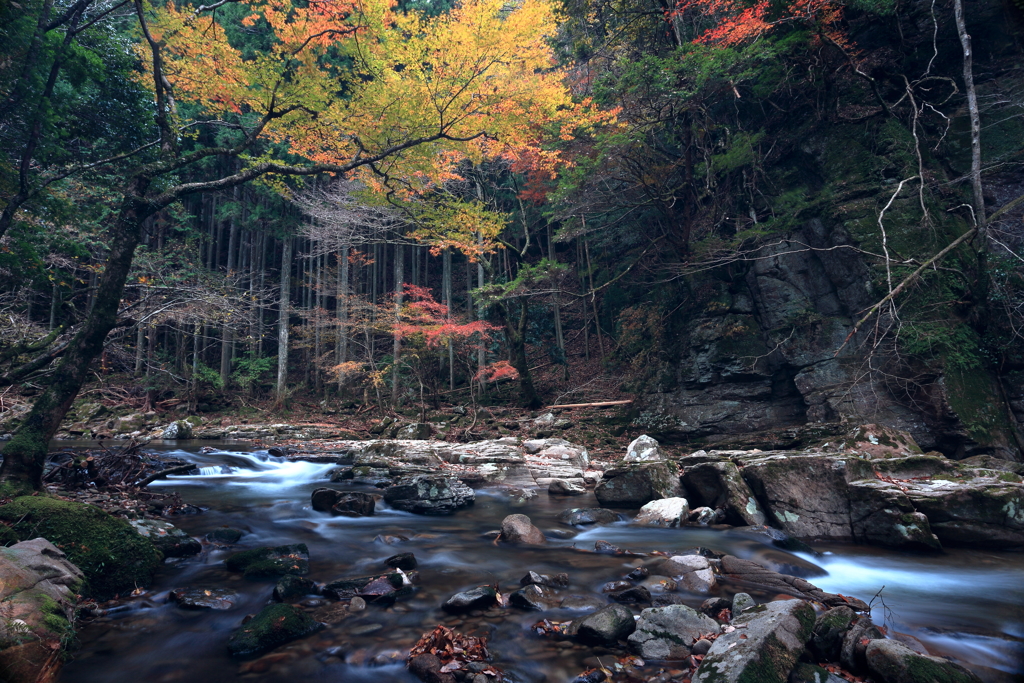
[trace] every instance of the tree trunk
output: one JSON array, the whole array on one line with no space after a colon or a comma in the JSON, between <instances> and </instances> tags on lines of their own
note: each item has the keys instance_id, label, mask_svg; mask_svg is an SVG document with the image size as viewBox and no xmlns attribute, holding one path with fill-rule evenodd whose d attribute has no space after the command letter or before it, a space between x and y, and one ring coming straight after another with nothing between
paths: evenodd
<instances>
[{"instance_id":1,"label":"tree trunk","mask_svg":"<svg viewBox=\"0 0 1024 683\"><path fill-rule=\"evenodd\" d=\"M396 243L394 258L394 274L395 320L396 326L400 321L401 308L403 299L404 265L404 246ZM401 340L396 331L393 335L393 355L391 403L393 408L398 406L400 392L400 373L399 368L401 349Z\"/></svg>"},{"instance_id":2,"label":"tree trunk","mask_svg":"<svg viewBox=\"0 0 1024 683\"><path fill-rule=\"evenodd\" d=\"M289 236L283 239L282 258L282 264L280 278L280 302L278 326L278 365L276 395L276 401L278 405L283 404L286 394L286 389L288 365L290 291L291 262L292 258L292 240Z\"/></svg>"},{"instance_id":3,"label":"tree trunk","mask_svg":"<svg viewBox=\"0 0 1024 683\"><path fill-rule=\"evenodd\" d=\"M31 410L3 451L4 458L0 473L0 480L40 490L49 443L87 377L91 363L102 351L107 334L115 327L124 286L130 270L135 250L139 243L142 222L154 212L153 207L135 198L145 191L149 181L135 178L124 198L111 234L109 255L96 289L91 312L52 375L46 388L35 401Z\"/></svg>"},{"instance_id":4,"label":"tree trunk","mask_svg":"<svg viewBox=\"0 0 1024 683\"><path fill-rule=\"evenodd\" d=\"M511 362L519 374L521 400L523 407L531 410L539 408L542 404L533 382L529 367L525 340L528 317L528 306L527 301L524 297L520 304L520 311L514 322L509 308L510 303L505 301L495 304L494 309L501 319L503 323L511 352Z\"/></svg>"},{"instance_id":5,"label":"tree trunk","mask_svg":"<svg viewBox=\"0 0 1024 683\"><path fill-rule=\"evenodd\" d=\"M349 247L343 247L338 259L339 263L336 302L336 313L338 329L336 351L336 364L340 365L348 361L348 319L350 266L349 261ZM339 391L342 385L341 376L339 372Z\"/></svg>"}]
</instances>

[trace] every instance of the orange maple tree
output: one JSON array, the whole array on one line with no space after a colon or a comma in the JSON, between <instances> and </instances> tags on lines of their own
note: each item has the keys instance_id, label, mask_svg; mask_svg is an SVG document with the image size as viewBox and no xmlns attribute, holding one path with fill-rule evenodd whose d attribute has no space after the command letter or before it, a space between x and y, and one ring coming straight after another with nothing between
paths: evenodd
<instances>
[{"instance_id":1,"label":"orange maple tree","mask_svg":"<svg viewBox=\"0 0 1024 683\"><path fill-rule=\"evenodd\" d=\"M679 0L665 15L670 22L694 14L712 21L714 25L700 33L694 42L714 46L735 46L755 39L781 26L798 22L814 26L818 36L824 37L844 48L851 48L851 43L842 26L844 4L839 0L791 0L781 3L758 0L751 2L743 0Z\"/></svg>"}]
</instances>

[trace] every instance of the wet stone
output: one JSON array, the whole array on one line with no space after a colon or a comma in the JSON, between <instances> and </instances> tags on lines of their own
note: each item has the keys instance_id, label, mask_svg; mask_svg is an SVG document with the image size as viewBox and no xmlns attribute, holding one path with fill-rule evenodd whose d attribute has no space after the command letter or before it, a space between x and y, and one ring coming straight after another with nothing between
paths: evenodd
<instances>
[{"instance_id":1,"label":"wet stone","mask_svg":"<svg viewBox=\"0 0 1024 683\"><path fill-rule=\"evenodd\" d=\"M413 553L401 553L387 558L383 564L388 567L405 570L412 570L417 568L417 561Z\"/></svg>"},{"instance_id":2,"label":"wet stone","mask_svg":"<svg viewBox=\"0 0 1024 683\"><path fill-rule=\"evenodd\" d=\"M749 594L740 592L734 595L731 607L731 613L734 615L738 615L746 609L752 607L756 606L756 602Z\"/></svg>"},{"instance_id":3,"label":"wet stone","mask_svg":"<svg viewBox=\"0 0 1024 683\"><path fill-rule=\"evenodd\" d=\"M308 548L304 543L273 547L258 548L234 554L226 560L226 566L229 571L242 572L245 578L254 579L282 576L286 574L303 575L308 573L309 567Z\"/></svg>"},{"instance_id":4,"label":"wet stone","mask_svg":"<svg viewBox=\"0 0 1024 683\"><path fill-rule=\"evenodd\" d=\"M644 603L651 603L651 593L645 586L634 586L625 590L609 593L609 597L616 602L629 604Z\"/></svg>"},{"instance_id":5,"label":"wet stone","mask_svg":"<svg viewBox=\"0 0 1024 683\"><path fill-rule=\"evenodd\" d=\"M571 623L570 629L577 639L583 642L593 644L614 644L630 635L635 630L635 621L632 612L622 604L609 605L594 613L578 618Z\"/></svg>"},{"instance_id":6,"label":"wet stone","mask_svg":"<svg viewBox=\"0 0 1024 683\"><path fill-rule=\"evenodd\" d=\"M280 602L284 602L309 595L318 593L316 582L308 578L294 575L285 575L278 580L273 592L273 598Z\"/></svg>"},{"instance_id":7,"label":"wet stone","mask_svg":"<svg viewBox=\"0 0 1024 683\"><path fill-rule=\"evenodd\" d=\"M579 526L595 524L609 524L618 521L619 515L611 510L600 508L571 508L561 512L558 518L559 522L572 526Z\"/></svg>"},{"instance_id":8,"label":"wet stone","mask_svg":"<svg viewBox=\"0 0 1024 683\"><path fill-rule=\"evenodd\" d=\"M539 586L535 584L531 584L510 594L508 599L510 605L526 610L543 611L549 609L558 604L558 599L552 590L546 587Z\"/></svg>"},{"instance_id":9,"label":"wet stone","mask_svg":"<svg viewBox=\"0 0 1024 683\"><path fill-rule=\"evenodd\" d=\"M442 605L442 609L448 613L457 614L490 607L497 602L497 592L489 586L482 586L470 590L461 592L452 596Z\"/></svg>"},{"instance_id":10,"label":"wet stone","mask_svg":"<svg viewBox=\"0 0 1024 683\"><path fill-rule=\"evenodd\" d=\"M210 542L229 544L236 544L246 534L242 530L226 527L222 527L208 533L206 537Z\"/></svg>"},{"instance_id":11,"label":"wet stone","mask_svg":"<svg viewBox=\"0 0 1024 683\"><path fill-rule=\"evenodd\" d=\"M307 614L292 606L278 603L265 607L231 636L228 642L228 650L234 657L244 657L256 655L288 642L311 634L321 628L320 624Z\"/></svg>"},{"instance_id":12,"label":"wet stone","mask_svg":"<svg viewBox=\"0 0 1024 683\"><path fill-rule=\"evenodd\" d=\"M531 570L524 577L520 579L520 585L524 586L533 584L555 588L560 588L568 586L569 582L569 577L567 573L560 573L553 575L540 574Z\"/></svg>"},{"instance_id":13,"label":"wet stone","mask_svg":"<svg viewBox=\"0 0 1024 683\"><path fill-rule=\"evenodd\" d=\"M225 610L232 608L238 596L235 592L229 589L221 588L204 589L200 588L178 588L170 592L169 599L185 609L210 609Z\"/></svg>"}]
</instances>

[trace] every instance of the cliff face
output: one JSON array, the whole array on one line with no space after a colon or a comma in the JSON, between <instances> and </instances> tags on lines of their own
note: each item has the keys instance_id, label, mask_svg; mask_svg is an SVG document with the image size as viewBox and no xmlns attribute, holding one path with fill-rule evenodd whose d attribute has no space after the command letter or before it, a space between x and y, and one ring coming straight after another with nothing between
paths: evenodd
<instances>
[{"instance_id":1,"label":"cliff face","mask_svg":"<svg viewBox=\"0 0 1024 683\"><path fill-rule=\"evenodd\" d=\"M938 19L938 53L929 72L951 88L944 131L935 122L915 128L911 118L869 112L855 121L842 113L853 104L839 100L837 116L828 121L805 121L774 136L791 150L770 170L789 184L778 185L779 195L797 190L810 199L793 215L795 228L766 236L727 266L688 280L658 362L640 385L641 402L634 424L667 439L698 443L788 447L827 438L851 423L877 423L909 431L922 447L959 459L984 452L1021 460L1024 383L1016 332L1000 338L995 319L1010 309L994 304L1002 289L985 304L976 297L981 274L976 247L965 247L925 274L891 307L852 336L856 321L917 266L970 228L970 218L961 207L968 201L969 129L962 95L961 58L949 7ZM1022 156L1024 84L1018 40L1018 10L996 2L979 2L968 12L976 47L975 68L980 100L992 105L983 113L986 205L990 214L1024 192L1019 163ZM912 3L884 26L860 26L865 63L877 81L891 84L884 98L895 103L901 94L890 87L899 73L923 73L933 53L931 11L928 3ZM1020 209L1004 214L994 228L1003 242L1019 246L1024 240ZM915 173L915 133L923 139L921 163L929 182L926 193L899 183ZM996 278L1000 268L1022 268L1019 260L987 265ZM993 242L991 260L1005 256ZM889 275L882 254L890 252Z\"/></svg>"}]
</instances>

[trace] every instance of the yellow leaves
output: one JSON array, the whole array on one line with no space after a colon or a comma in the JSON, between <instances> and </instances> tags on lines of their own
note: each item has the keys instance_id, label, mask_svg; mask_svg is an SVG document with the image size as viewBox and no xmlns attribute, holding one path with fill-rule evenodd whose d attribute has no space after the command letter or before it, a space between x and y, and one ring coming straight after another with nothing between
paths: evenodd
<instances>
[{"instance_id":1,"label":"yellow leaves","mask_svg":"<svg viewBox=\"0 0 1024 683\"><path fill-rule=\"evenodd\" d=\"M242 24L273 32L270 49L246 60L230 43L214 13L195 14L193 7L169 5L154 13L153 30L165 46L167 75L179 100L193 100L213 116L231 112L261 115L290 108L290 112L268 122L264 135L311 162L343 164L355 158L379 157L376 177L401 178L406 192L427 191L456 176L459 163L501 157L516 159L529 150L553 172L562 161L557 153L540 149L545 140L571 140L577 130L608 118L587 102L574 102L563 71L556 70L548 39L557 30L551 0L466 0L446 14L431 18L415 13L394 13L391 0L241 0L250 12ZM468 216L451 220L470 221Z\"/></svg>"}]
</instances>

